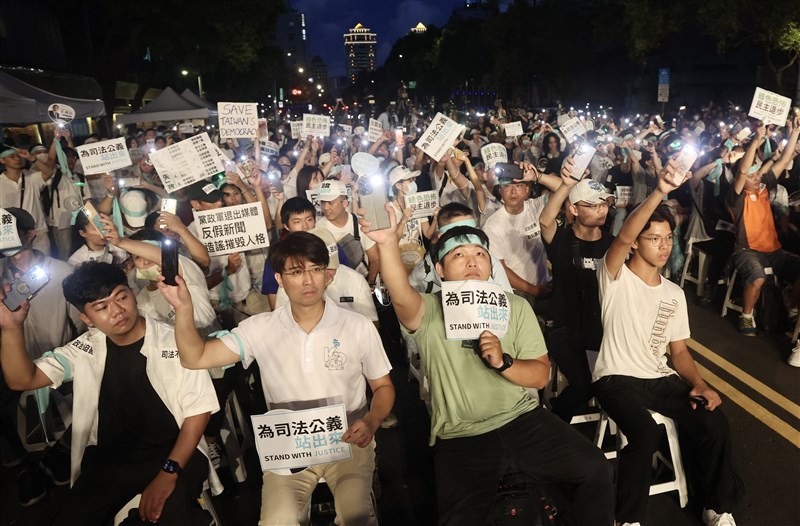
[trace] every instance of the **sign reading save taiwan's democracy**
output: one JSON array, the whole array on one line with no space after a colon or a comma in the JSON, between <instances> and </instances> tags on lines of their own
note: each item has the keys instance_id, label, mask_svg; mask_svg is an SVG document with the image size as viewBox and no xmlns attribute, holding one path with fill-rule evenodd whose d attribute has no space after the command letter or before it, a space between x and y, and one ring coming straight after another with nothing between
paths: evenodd
<instances>
[{"instance_id":1,"label":"sign reading save taiwan's democracy","mask_svg":"<svg viewBox=\"0 0 800 526\"><path fill-rule=\"evenodd\" d=\"M447 153L452 145L463 129L464 127L441 113L437 113L416 144L416 145L437 162Z\"/></svg>"},{"instance_id":2,"label":"sign reading save taiwan's democracy","mask_svg":"<svg viewBox=\"0 0 800 526\"><path fill-rule=\"evenodd\" d=\"M784 126L788 116L791 106L791 99L757 87L753 98L748 116L756 118L768 125L773 124L780 126Z\"/></svg>"},{"instance_id":3,"label":"sign reading save taiwan's democracy","mask_svg":"<svg viewBox=\"0 0 800 526\"><path fill-rule=\"evenodd\" d=\"M257 103L219 102L217 105L220 137L224 139L231 138L254 138L258 137L258 116Z\"/></svg>"},{"instance_id":4,"label":"sign reading save taiwan's democracy","mask_svg":"<svg viewBox=\"0 0 800 526\"><path fill-rule=\"evenodd\" d=\"M446 336L448 340L471 340L478 339L483 331L488 330L500 339L507 333L510 317L510 308L506 294L502 287L497 283L479 280L467 281L442 281L442 305L444 316Z\"/></svg>"},{"instance_id":5,"label":"sign reading save taiwan's democracy","mask_svg":"<svg viewBox=\"0 0 800 526\"><path fill-rule=\"evenodd\" d=\"M294 411L284 410L274 410L262 415L252 415L251 418L256 446L262 470L282 470L338 461L353 458L350 444L343 442L342 437L348 428L344 404L339 404L318 408ZM334 346L329 354L331 359L336 359L337 350Z\"/></svg>"},{"instance_id":6,"label":"sign reading save taiwan's democracy","mask_svg":"<svg viewBox=\"0 0 800 526\"><path fill-rule=\"evenodd\" d=\"M76 148L85 175L91 175L110 172L110 171L128 167L132 165L132 160L125 144L125 137L114 139L78 146Z\"/></svg>"},{"instance_id":7,"label":"sign reading save taiwan's democracy","mask_svg":"<svg viewBox=\"0 0 800 526\"><path fill-rule=\"evenodd\" d=\"M270 245L261 205L258 203L250 203L203 211L193 211L199 239L206 247L210 256L228 254L236 252L244 252L267 247Z\"/></svg>"}]
</instances>

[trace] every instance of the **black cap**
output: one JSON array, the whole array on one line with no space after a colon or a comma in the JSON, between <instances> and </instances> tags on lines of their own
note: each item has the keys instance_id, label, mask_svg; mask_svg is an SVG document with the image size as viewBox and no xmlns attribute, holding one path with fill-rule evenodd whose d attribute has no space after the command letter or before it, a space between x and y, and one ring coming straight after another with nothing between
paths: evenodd
<instances>
[{"instance_id":1,"label":"black cap","mask_svg":"<svg viewBox=\"0 0 800 526\"><path fill-rule=\"evenodd\" d=\"M20 235L29 230L34 230L36 227L34 219L29 212L20 208L13 207L4 209L16 218L16 224L17 230Z\"/></svg>"},{"instance_id":2,"label":"black cap","mask_svg":"<svg viewBox=\"0 0 800 526\"><path fill-rule=\"evenodd\" d=\"M217 188L215 184L208 180L201 180L187 187L186 195L189 200L196 200L211 203L217 202L222 200L222 193Z\"/></svg>"}]
</instances>

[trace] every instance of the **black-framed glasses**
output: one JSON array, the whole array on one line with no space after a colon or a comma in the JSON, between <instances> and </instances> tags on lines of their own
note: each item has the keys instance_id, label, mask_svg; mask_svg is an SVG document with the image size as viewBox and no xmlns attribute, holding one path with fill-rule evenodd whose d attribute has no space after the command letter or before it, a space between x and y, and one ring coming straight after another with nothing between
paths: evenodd
<instances>
[{"instance_id":1,"label":"black-framed glasses","mask_svg":"<svg viewBox=\"0 0 800 526\"><path fill-rule=\"evenodd\" d=\"M307 269L297 268L291 269L280 274L287 276L291 278L298 279L302 278L308 271L312 278L318 278L322 277L327 269L327 267L317 266L313 266Z\"/></svg>"},{"instance_id":2,"label":"black-framed glasses","mask_svg":"<svg viewBox=\"0 0 800 526\"><path fill-rule=\"evenodd\" d=\"M656 248L661 247L664 242L668 246L672 246L674 243L674 235L669 235L665 237L661 236L639 236L640 238L649 240L651 242L652 246Z\"/></svg>"}]
</instances>

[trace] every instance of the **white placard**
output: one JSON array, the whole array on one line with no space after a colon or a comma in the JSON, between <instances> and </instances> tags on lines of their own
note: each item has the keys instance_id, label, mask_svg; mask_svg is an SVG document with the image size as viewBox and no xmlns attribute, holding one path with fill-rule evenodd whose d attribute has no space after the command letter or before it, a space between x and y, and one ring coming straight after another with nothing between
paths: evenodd
<instances>
[{"instance_id":1,"label":"white placard","mask_svg":"<svg viewBox=\"0 0 800 526\"><path fill-rule=\"evenodd\" d=\"M223 102L217 103L220 138L224 139L231 138L258 138L258 112L257 103Z\"/></svg>"},{"instance_id":2,"label":"white placard","mask_svg":"<svg viewBox=\"0 0 800 526\"><path fill-rule=\"evenodd\" d=\"M464 128L464 127L441 113L437 113L416 144L416 146L420 148L433 159L438 162L449 150Z\"/></svg>"},{"instance_id":3,"label":"white placard","mask_svg":"<svg viewBox=\"0 0 800 526\"><path fill-rule=\"evenodd\" d=\"M319 188L312 190L306 190L306 198L311 202L314 207L316 211L316 218L319 219L325 215L322 212L319 197Z\"/></svg>"},{"instance_id":4,"label":"white placard","mask_svg":"<svg viewBox=\"0 0 800 526\"><path fill-rule=\"evenodd\" d=\"M342 436L348 429L345 408L343 403L320 408L293 411L279 410L271 411L263 415L251 415L251 421L257 450L261 466L263 471L297 468L349 459L352 457L351 445L342 441ZM329 354L342 354L333 347Z\"/></svg>"},{"instance_id":5,"label":"white placard","mask_svg":"<svg viewBox=\"0 0 800 526\"><path fill-rule=\"evenodd\" d=\"M310 135L316 137L328 137L330 134L330 117L325 115L305 114L303 116L303 136L306 137Z\"/></svg>"},{"instance_id":6,"label":"white placard","mask_svg":"<svg viewBox=\"0 0 800 526\"><path fill-rule=\"evenodd\" d=\"M633 186L617 186L615 190L616 201L616 205L618 208L622 208L626 207L631 204L632 199L633 195Z\"/></svg>"},{"instance_id":7,"label":"white placard","mask_svg":"<svg viewBox=\"0 0 800 526\"><path fill-rule=\"evenodd\" d=\"M184 134L190 134L194 132L194 125L190 122L183 122L178 125L178 129L179 133Z\"/></svg>"},{"instance_id":8,"label":"white placard","mask_svg":"<svg viewBox=\"0 0 800 526\"><path fill-rule=\"evenodd\" d=\"M510 309L507 296L501 285L493 282L477 280L468 281L442 281L442 306L443 310L446 336L448 340L471 340L478 339L483 331L488 330L500 339L507 333L510 317Z\"/></svg>"},{"instance_id":9,"label":"white placard","mask_svg":"<svg viewBox=\"0 0 800 526\"><path fill-rule=\"evenodd\" d=\"M569 143L573 142L577 136L585 136L586 130L579 118L576 117L569 119L560 125L560 130Z\"/></svg>"},{"instance_id":10,"label":"white placard","mask_svg":"<svg viewBox=\"0 0 800 526\"><path fill-rule=\"evenodd\" d=\"M209 139L207 131L157 151L150 153L149 157L169 194L200 180L208 179L225 170L221 159L215 154L214 145Z\"/></svg>"},{"instance_id":11,"label":"white placard","mask_svg":"<svg viewBox=\"0 0 800 526\"><path fill-rule=\"evenodd\" d=\"M260 141L260 153L262 157L278 156L279 152L279 146L275 143L271 141Z\"/></svg>"},{"instance_id":12,"label":"white placard","mask_svg":"<svg viewBox=\"0 0 800 526\"><path fill-rule=\"evenodd\" d=\"M72 107L65 104L57 103L48 105L48 115L51 120L57 124L64 125L72 121L75 116L75 111Z\"/></svg>"},{"instance_id":13,"label":"white placard","mask_svg":"<svg viewBox=\"0 0 800 526\"><path fill-rule=\"evenodd\" d=\"M91 175L110 172L110 171L128 167L132 165L132 160L125 144L125 137L77 146L76 149L85 175Z\"/></svg>"},{"instance_id":14,"label":"white placard","mask_svg":"<svg viewBox=\"0 0 800 526\"><path fill-rule=\"evenodd\" d=\"M405 195L405 205L413 210L412 219L421 218L426 218L433 215L435 209L439 206L438 193L437 191L425 191L412 194Z\"/></svg>"},{"instance_id":15,"label":"white placard","mask_svg":"<svg viewBox=\"0 0 800 526\"><path fill-rule=\"evenodd\" d=\"M764 124L774 124L780 126L784 126L789 114L791 107L791 99L758 87L757 86L748 115L764 122Z\"/></svg>"},{"instance_id":16,"label":"white placard","mask_svg":"<svg viewBox=\"0 0 800 526\"><path fill-rule=\"evenodd\" d=\"M17 248L22 246L17 230L16 219L13 215L4 209L0 208L0 248L1 250Z\"/></svg>"},{"instance_id":17,"label":"white placard","mask_svg":"<svg viewBox=\"0 0 800 526\"><path fill-rule=\"evenodd\" d=\"M198 238L207 248L210 256L251 251L269 246L269 240L261 206L258 202L245 204L204 211L193 211L198 233Z\"/></svg>"},{"instance_id":18,"label":"white placard","mask_svg":"<svg viewBox=\"0 0 800 526\"><path fill-rule=\"evenodd\" d=\"M565 113L566 114L562 114L557 117L557 125L560 127L567 121L571 118L570 117L569 115Z\"/></svg>"},{"instance_id":19,"label":"white placard","mask_svg":"<svg viewBox=\"0 0 800 526\"><path fill-rule=\"evenodd\" d=\"M343 133L349 136L352 135L352 125L340 124L339 125L341 128Z\"/></svg>"},{"instance_id":20,"label":"white placard","mask_svg":"<svg viewBox=\"0 0 800 526\"><path fill-rule=\"evenodd\" d=\"M657 102L663 102L665 103L669 101L669 84L659 84L657 91Z\"/></svg>"},{"instance_id":21,"label":"white placard","mask_svg":"<svg viewBox=\"0 0 800 526\"><path fill-rule=\"evenodd\" d=\"M523 130L522 125L520 121L517 121L506 124L504 129L506 137L517 137L523 135Z\"/></svg>"},{"instance_id":22,"label":"white placard","mask_svg":"<svg viewBox=\"0 0 800 526\"><path fill-rule=\"evenodd\" d=\"M369 123L369 128L367 136L367 140L371 143L376 142L380 138L383 133L382 123L378 120L370 118Z\"/></svg>"},{"instance_id":23,"label":"white placard","mask_svg":"<svg viewBox=\"0 0 800 526\"><path fill-rule=\"evenodd\" d=\"M495 143L489 143L480 148L480 152L486 169L490 170L494 168L495 164L499 162L504 163L508 163L508 151L503 144Z\"/></svg>"},{"instance_id":24,"label":"white placard","mask_svg":"<svg viewBox=\"0 0 800 526\"><path fill-rule=\"evenodd\" d=\"M290 121L291 131L291 135L292 139L299 140L306 139L303 135L303 121Z\"/></svg>"}]
</instances>

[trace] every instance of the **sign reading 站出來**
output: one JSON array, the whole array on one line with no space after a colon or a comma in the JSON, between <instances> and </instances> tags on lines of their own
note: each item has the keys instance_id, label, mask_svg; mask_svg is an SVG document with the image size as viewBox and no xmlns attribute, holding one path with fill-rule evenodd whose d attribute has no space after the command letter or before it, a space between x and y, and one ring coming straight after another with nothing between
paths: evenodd
<instances>
[{"instance_id":1,"label":"sign reading \u7ad9\u51fa\u4f86","mask_svg":"<svg viewBox=\"0 0 800 526\"><path fill-rule=\"evenodd\" d=\"M16 248L22 246L16 225L16 218L9 212L4 209L0 208L0 249L4 250Z\"/></svg>"},{"instance_id":2,"label":"sign reading \u7ad9\u51fa\u4f86","mask_svg":"<svg viewBox=\"0 0 800 526\"><path fill-rule=\"evenodd\" d=\"M380 138L383 133L383 128L381 122L378 120L370 118L369 123L369 128L367 136L367 140L371 143L376 142Z\"/></svg>"},{"instance_id":3,"label":"sign reading \u7ad9\u51fa\u4f86","mask_svg":"<svg viewBox=\"0 0 800 526\"><path fill-rule=\"evenodd\" d=\"M480 148L481 156L487 170L491 170L498 162L503 163L508 163L508 151L503 144L495 143L490 143Z\"/></svg>"},{"instance_id":4,"label":"sign reading \u7ad9\u51fa\u4f86","mask_svg":"<svg viewBox=\"0 0 800 526\"><path fill-rule=\"evenodd\" d=\"M758 87L757 86L748 115L762 121L765 125L774 124L780 126L784 126L790 111L791 105L791 99Z\"/></svg>"},{"instance_id":5,"label":"sign reading \u7ad9\u51fa\u4f86","mask_svg":"<svg viewBox=\"0 0 800 526\"><path fill-rule=\"evenodd\" d=\"M149 158L155 167L168 193L170 193L204 179L208 179L225 170L222 159L216 155L213 144L209 139L208 134L204 132L165 148L150 153Z\"/></svg>"},{"instance_id":6,"label":"sign reading \u7ad9\u51fa\u4f86","mask_svg":"<svg viewBox=\"0 0 800 526\"><path fill-rule=\"evenodd\" d=\"M110 171L128 167L132 165L132 160L125 144L125 137L77 146L76 149L85 175L91 175L110 172Z\"/></svg>"},{"instance_id":7,"label":"sign reading \u7ad9\u51fa\u4f86","mask_svg":"<svg viewBox=\"0 0 800 526\"><path fill-rule=\"evenodd\" d=\"M307 114L303 114L303 137L311 136L318 137L328 137L330 134L330 117L325 115Z\"/></svg>"},{"instance_id":8,"label":"sign reading \u7ad9\u51fa\u4f86","mask_svg":"<svg viewBox=\"0 0 800 526\"><path fill-rule=\"evenodd\" d=\"M483 331L488 330L500 339L507 333L510 317L510 308L506 293L500 285L493 282L477 280L467 281L443 281L441 294L446 336L447 340L471 340L478 339Z\"/></svg>"},{"instance_id":9,"label":"sign reading \u7ad9\u51fa\u4f86","mask_svg":"<svg viewBox=\"0 0 800 526\"><path fill-rule=\"evenodd\" d=\"M462 131L464 127L441 113L437 113L416 144L417 147L420 148L433 159L438 162L448 151Z\"/></svg>"},{"instance_id":10,"label":"sign reading \u7ad9\u51fa\u4f86","mask_svg":"<svg viewBox=\"0 0 800 526\"><path fill-rule=\"evenodd\" d=\"M522 125L520 121L515 121L505 125L504 130L506 137L510 138L520 136L523 134L523 130Z\"/></svg>"},{"instance_id":11,"label":"sign reading \u7ad9\u51fa\u4f86","mask_svg":"<svg viewBox=\"0 0 800 526\"><path fill-rule=\"evenodd\" d=\"M573 117L564 122L560 127L560 130L568 142L572 143L577 137L586 134L586 130L578 117Z\"/></svg>"},{"instance_id":12,"label":"sign reading \u7ad9\u51fa\u4f86","mask_svg":"<svg viewBox=\"0 0 800 526\"><path fill-rule=\"evenodd\" d=\"M433 215L435 209L439 206L438 195L438 191L425 191L404 195L406 206L412 209L413 213L410 219L425 218Z\"/></svg>"},{"instance_id":13,"label":"sign reading \u7ad9\u51fa\u4f86","mask_svg":"<svg viewBox=\"0 0 800 526\"><path fill-rule=\"evenodd\" d=\"M211 256L249 251L269 247L269 240L261 206L259 203L248 203L243 205L228 206L218 209L203 211L193 211L199 239L206 247Z\"/></svg>"},{"instance_id":14,"label":"sign reading \u7ad9\u51fa\u4f86","mask_svg":"<svg viewBox=\"0 0 800 526\"><path fill-rule=\"evenodd\" d=\"M293 411L279 410L271 411L263 415L252 415L251 419L256 446L262 470L277 470L298 468L350 459L352 456L351 445L341 440L348 427L344 404L340 404L318 408ZM334 355L339 352L335 347L329 354Z\"/></svg>"},{"instance_id":15,"label":"sign reading \u7ad9\u51fa\u4f86","mask_svg":"<svg viewBox=\"0 0 800 526\"><path fill-rule=\"evenodd\" d=\"M231 138L254 138L258 137L258 114L257 103L221 102L217 103L218 111L218 115L220 138L224 139Z\"/></svg>"}]
</instances>

